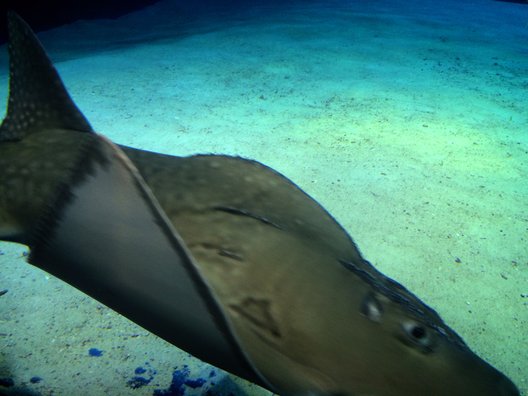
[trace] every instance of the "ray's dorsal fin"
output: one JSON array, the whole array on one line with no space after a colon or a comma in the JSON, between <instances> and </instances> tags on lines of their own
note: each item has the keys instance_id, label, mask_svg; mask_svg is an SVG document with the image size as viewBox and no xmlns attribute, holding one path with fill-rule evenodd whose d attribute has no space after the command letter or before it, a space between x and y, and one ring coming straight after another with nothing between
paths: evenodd
<instances>
[{"instance_id":1,"label":"ray's dorsal fin","mask_svg":"<svg viewBox=\"0 0 528 396\"><path fill-rule=\"evenodd\" d=\"M15 141L23 139L25 136L43 129L69 129L84 132L93 132L89 123L77 107L69 95L58 74L45 52L41 44L28 25L15 12L8 12L8 25L9 41L8 48L10 59L9 96L6 116L0 127L0 141Z\"/></svg>"}]
</instances>

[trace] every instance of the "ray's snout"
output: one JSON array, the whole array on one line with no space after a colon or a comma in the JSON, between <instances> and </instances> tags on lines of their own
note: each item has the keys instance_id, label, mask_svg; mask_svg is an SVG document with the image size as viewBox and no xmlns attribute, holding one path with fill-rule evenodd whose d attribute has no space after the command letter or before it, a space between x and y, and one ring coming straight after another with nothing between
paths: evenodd
<instances>
[{"instance_id":1,"label":"ray's snout","mask_svg":"<svg viewBox=\"0 0 528 396\"><path fill-rule=\"evenodd\" d=\"M501 379L500 377L498 386L499 392L499 396L520 396L520 392L511 380L505 376L501 374L500 373Z\"/></svg>"},{"instance_id":2,"label":"ray's snout","mask_svg":"<svg viewBox=\"0 0 528 396\"><path fill-rule=\"evenodd\" d=\"M472 394L482 396L520 396L520 392L515 384L505 375L487 362L478 357L473 368L466 372L468 383L472 383L469 388L465 389L466 394ZM469 393L471 388L473 388L473 393Z\"/></svg>"}]
</instances>

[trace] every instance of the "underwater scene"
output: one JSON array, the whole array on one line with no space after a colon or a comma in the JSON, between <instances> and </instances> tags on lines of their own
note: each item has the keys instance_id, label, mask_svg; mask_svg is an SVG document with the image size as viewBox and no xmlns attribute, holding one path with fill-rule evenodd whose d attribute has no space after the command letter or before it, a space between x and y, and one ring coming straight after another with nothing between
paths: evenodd
<instances>
[{"instance_id":1,"label":"underwater scene","mask_svg":"<svg viewBox=\"0 0 528 396\"><path fill-rule=\"evenodd\" d=\"M130 395L315 396L528 395L528 1L465 0L412 0L204 1L191 4L177 0L159 0L118 15L81 18L53 26L33 25L21 10L2 17L10 36L0 43L0 107L6 111L0 131L0 395Z\"/></svg>"}]
</instances>

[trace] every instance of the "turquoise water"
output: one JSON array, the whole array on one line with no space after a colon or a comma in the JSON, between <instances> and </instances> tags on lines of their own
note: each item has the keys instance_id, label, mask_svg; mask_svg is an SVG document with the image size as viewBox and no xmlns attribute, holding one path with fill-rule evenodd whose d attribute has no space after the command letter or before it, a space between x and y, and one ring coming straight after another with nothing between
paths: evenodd
<instances>
[{"instance_id":1,"label":"turquoise water","mask_svg":"<svg viewBox=\"0 0 528 396\"><path fill-rule=\"evenodd\" d=\"M329 210L351 234L365 256L384 273L398 280L435 308L478 354L512 378L524 395L528 395L528 323L527 170L528 6L493 1L399 2L386 0L369 2L326 1L281 6L256 6L183 16L167 1L115 20L77 22L39 35L76 103L98 132L121 144L177 155L221 153L256 159L284 173ZM26 264L22 247L1 243L1 288L9 291L1 297L0 326L0 378L11 378L16 387L6 387L6 391L31 390L43 395L72 394L82 389L84 394L202 394L208 389L225 394L256 395L268 393L199 362L54 278ZM0 55L0 97L4 106L7 95L7 57L4 45Z\"/></svg>"}]
</instances>

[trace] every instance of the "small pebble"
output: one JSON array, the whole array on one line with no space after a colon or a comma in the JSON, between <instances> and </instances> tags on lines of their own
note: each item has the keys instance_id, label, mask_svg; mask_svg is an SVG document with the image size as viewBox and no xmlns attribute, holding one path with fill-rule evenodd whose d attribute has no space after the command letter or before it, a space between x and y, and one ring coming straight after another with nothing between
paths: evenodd
<instances>
[{"instance_id":1,"label":"small pebble","mask_svg":"<svg viewBox=\"0 0 528 396\"><path fill-rule=\"evenodd\" d=\"M149 384L151 382L152 378L148 379L143 377L137 376L135 376L127 382L127 386L128 386L133 389L138 389Z\"/></svg>"}]
</instances>

